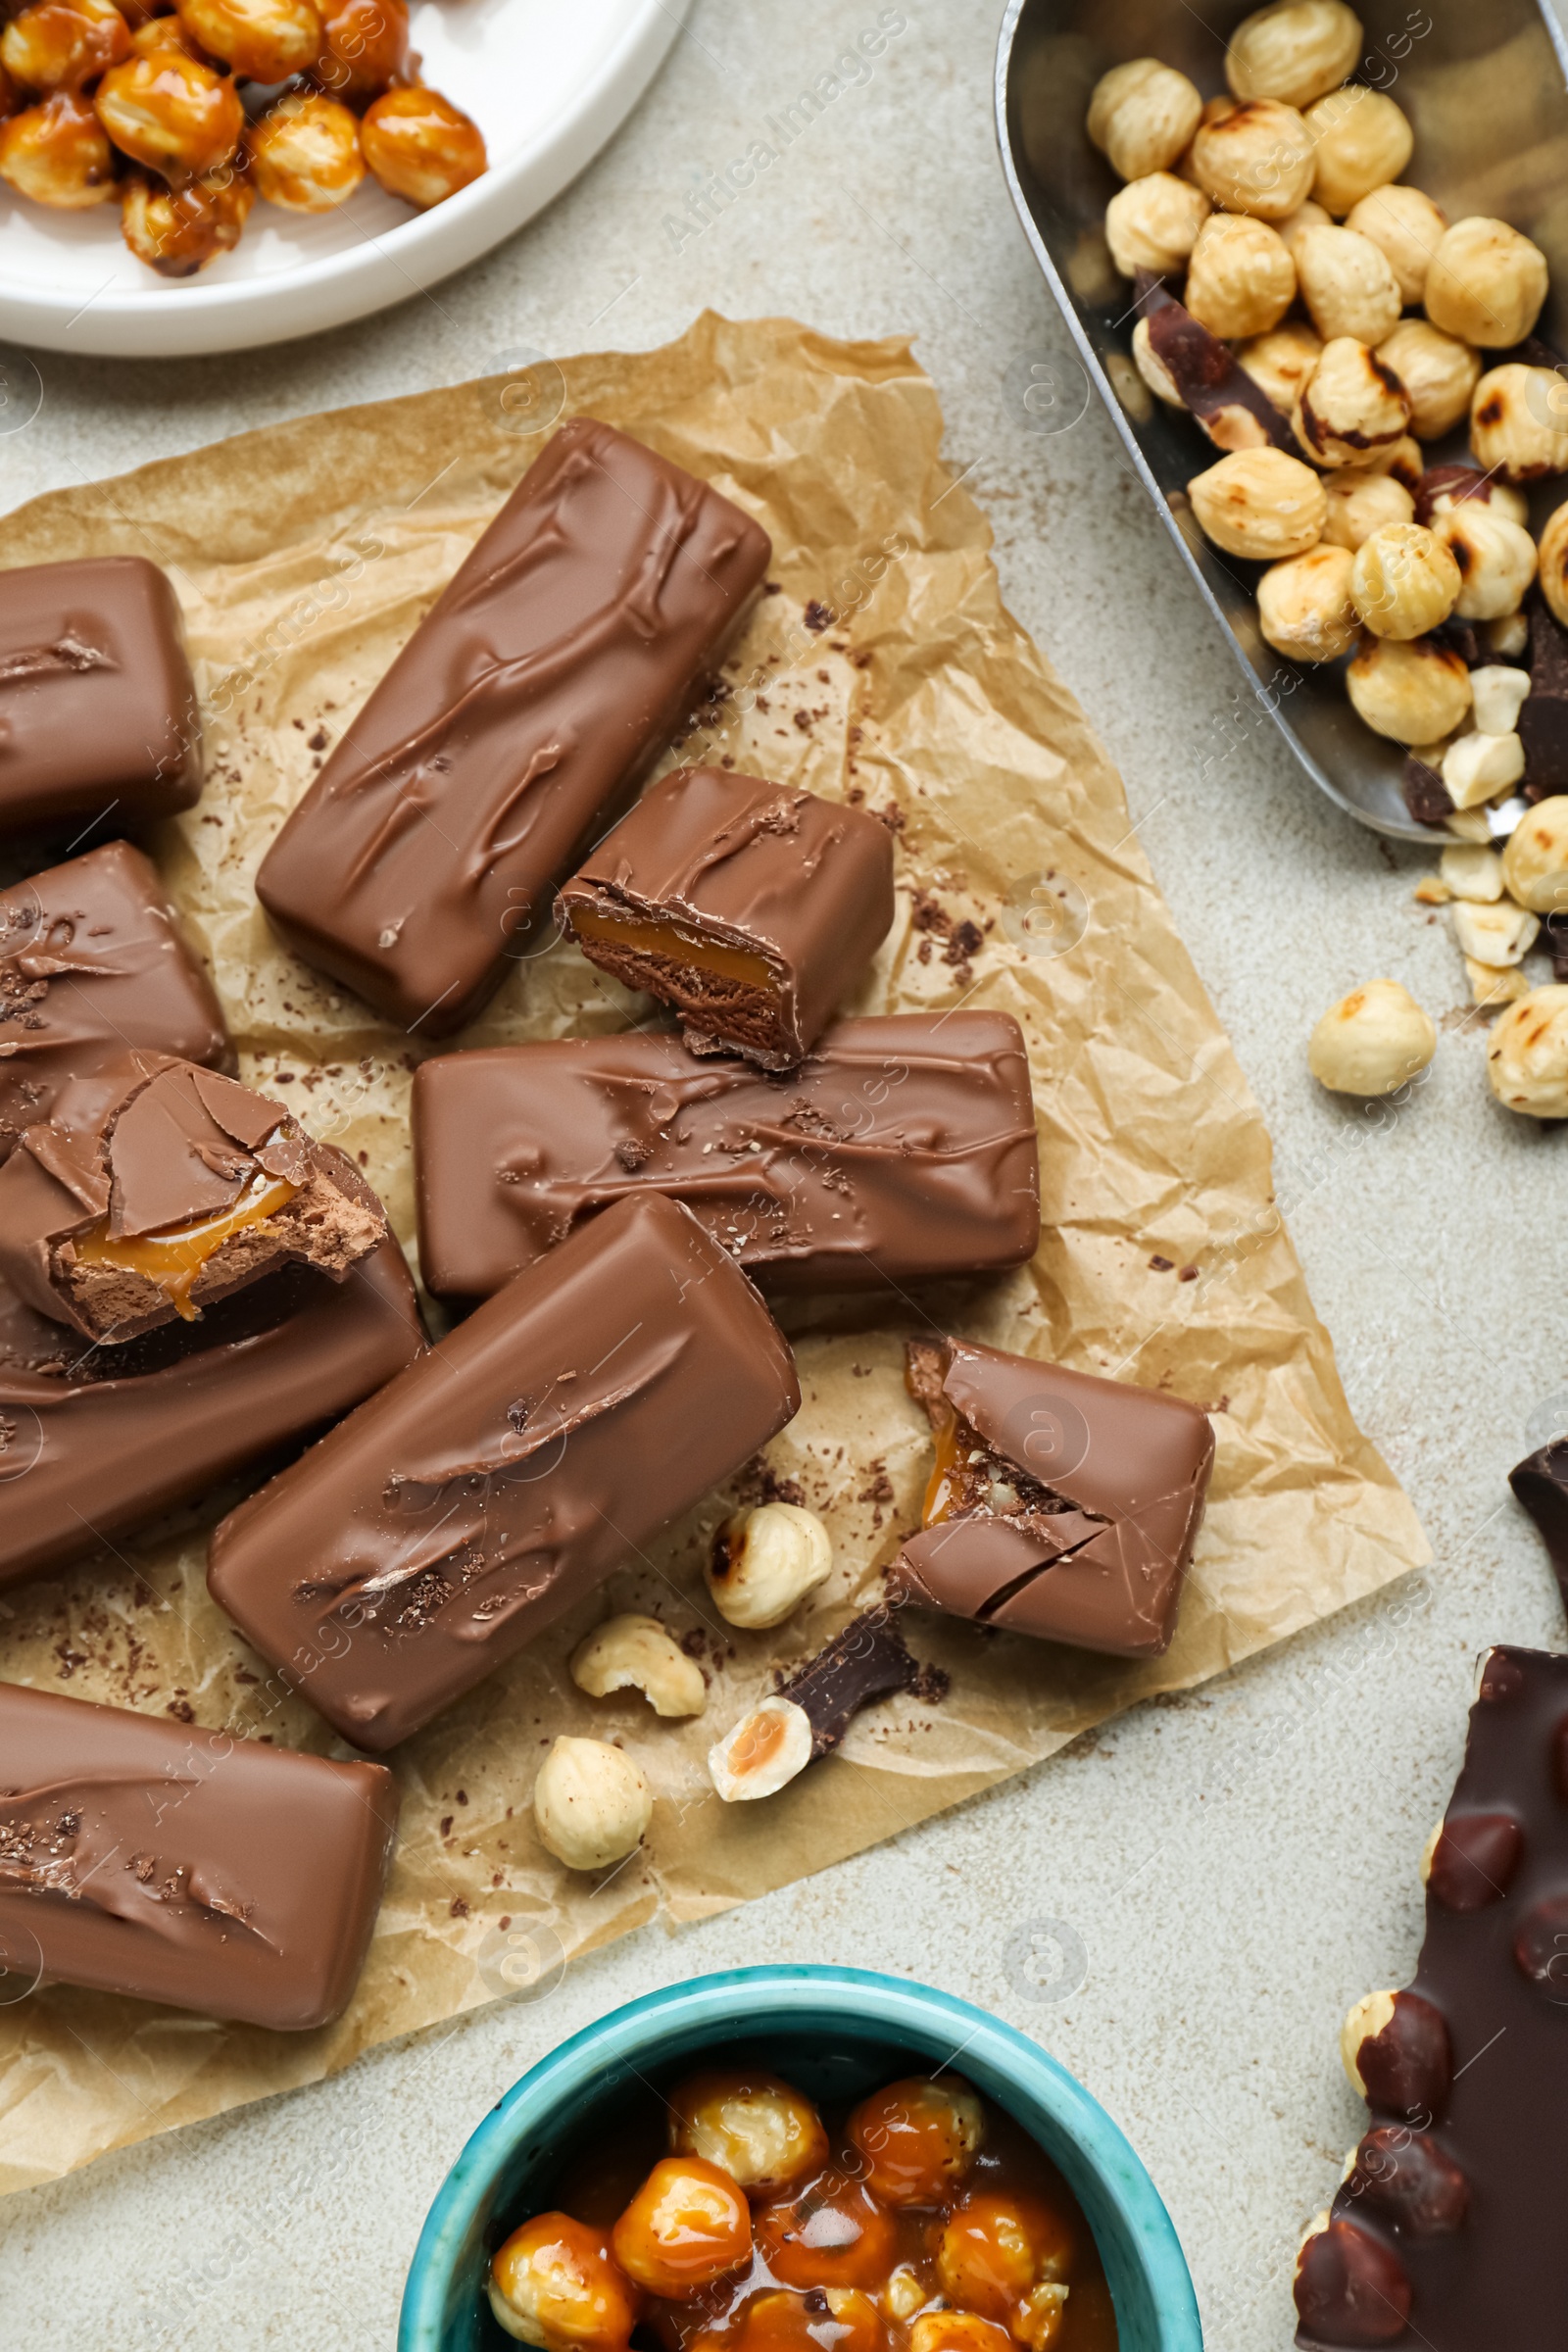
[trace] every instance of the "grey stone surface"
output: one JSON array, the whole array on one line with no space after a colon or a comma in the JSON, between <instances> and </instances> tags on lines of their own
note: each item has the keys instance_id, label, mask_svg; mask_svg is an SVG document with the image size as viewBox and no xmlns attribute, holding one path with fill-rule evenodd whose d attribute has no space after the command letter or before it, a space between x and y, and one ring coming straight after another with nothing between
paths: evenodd
<instances>
[{"instance_id":1,"label":"grey stone surface","mask_svg":"<svg viewBox=\"0 0 1568 2352\"><path fill-rule=\"evenodd\" d=\"M672 1936L655 1927L576 1968L545 2002L512 2001L370 2058L336 2081L135 2148L0 2207L0 2352L96 2344L111 2352L366 2352L390 2343L405 2268L426 2206L471 2128L523 2069L582 2023L654 1985L762 1957L827 1958L932 1980L1036 2035L1112 2110L1149 2164L1182 2233L1216 2352L1274 2352L1290 2335L1289 2270L1298 2228L1327 2199L1359 2117L1336 2059L1337 2023L1354 1995L1405 1977L1420 1934L1416 1856L1457 1767L1475 1652L1493 1639L1557 1643L1563 1621L1543 1556L1503 1484L1537 1412L1568 1383L1559 1348L1562 1136L1512 1120L1492 1102L1457 953L1410 894L1422 858L1376 843L1322 802L1268 736L1234 730L1239 680L1096 405L1055 435L1031 430L1019 391L1035 360L1055 368L1071 415L1074 363L1011 215L994 154L989 94L1000 0L904 0L907 23L862 88L849 90L714 227L675 248L661 221L879 14L877 0L698 0L689 30L619 141L545 218L439 292L332 338L172 368L39 358L46 396L36 423L0 447L5 504L276 418L483 373L508 350L655 345L709 304L734 316L788 312L835 335L910 331L946 404L950 454L993 518L1006 596L1083 702L1120 767L1153 865L1276 1137L1281 1194L1357 1415L1404 1481L1435 1544L1435 1569L1189 1697L1140 1709L993 1795L755 1906ZM1435 1073L1405 1110L1375 1123L1317 1091L1304 1066L1309 1020L1356 979L1399 975L1444 1022ZM1037 1919L1069 1922L1088 1955L1082 1987L1049 2003L1006 1953Z\"/></svg>"}]
</instances>

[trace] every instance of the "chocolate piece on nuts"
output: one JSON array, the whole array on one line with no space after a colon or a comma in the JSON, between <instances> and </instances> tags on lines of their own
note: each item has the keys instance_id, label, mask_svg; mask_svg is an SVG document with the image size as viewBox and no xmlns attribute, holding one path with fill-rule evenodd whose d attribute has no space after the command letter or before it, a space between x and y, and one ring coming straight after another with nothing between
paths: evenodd
<instances>
[{"instance_id":1,"label":"chocolate piece on nuts","mask_svg":"<svg viewBox=\"0 0 1568 2352\"><path fill-rule=\"evenodd\" d=\"M1452 2074L1452 2059L1447 2027L1442 2011L1416 1991L1403 1990L1367 1995L1350 2009L1342 2032L1342 2053L1348 2078L1375 2112L1408 2119L1435 2114L1446 2098Z\"/></svg>"},{"instance_id":2,"label":"chocolate piece on nuts","mask_svg":"<svg viewBox=\"0 0 1568 2352\"><path fill-rule=\"evenodd\" d=\"M1568 635L1554 610L1546 609L1551 597L1547 589L1547 604L1534 603L1530 615L1531 692L1519 713L1518 730L1526 751L1526 796L1538 801L1568 788ZM1550 526L1541 545L1545 555Z\"/></svg>"},{"instance_id":3,"label":"chocolate piece on nuts","mask_svg":"<svg viewBox=\"0 0 1568 2352\"><path fill-rule=\"evenodd\" d=\"M776 1695L801 1707L812 1728L811 1755L815 1759L840 1745L855 1715L879 1698L917 1687L921 1674L889 1608L881 1604L857 1616L810 1661L781 1684Z\"/></svg>"},{"instance_id":4,"label":"chocolate piece on nuts","mask_svg":"<svg viewBox=\"0 0 1568 2352\"><path fill-rule=\"evenodd\" d=\"M1490 475L1484 475L1471 466L1452 464L1423 469L1416 487L1416 520L1432 526L1438 517L1466 503L1478 502L1523 527L1529 523L1529 507L1523 493Z\"/></svg>"},{"instance_id":5,"label":"chocolate piece on nuts","mask_svg":"<svg viewBox=\"0 0 1568 2352\"><path fill-rule=\"evenodd\" d=\"M1347 2195L1356 2197L1397 2227L1420 2238L1451 2233L1462 2226L1469 2206L1469 2184L1463 2173L1431 2134L1387 2125L1374 2127L1361 2140L1346 2183Z\"/></svg>"},{"instance_id":6,"label":"chocolate piece on nuts","mask_svg":"<svg viewBox=\"0 0 1568 2352\"><path fill-rule=\"evenodd\" d=\"M1216 446L1231 451L1272 445L1295 455L1298 449L1287 419L1234 354L1181 304L1171 299L1150 309L1134 334L1146 333L1154 360L1165 369L1182 404L1188 408Z\"/></svg>"},{"instance_id":7,"label":"chocolate piece on nuts","mask_svg":"<svg viewBox=\"0 0 1568 2352\"><path fill-rule=\"evenodd\" d=\"M1300 2327L1298 2341L1341 2346L1374 2346L1392 2342L1404 2333L1411 2307L1411 2285L1396 2251L1350 2221L1331 2220L1306 2237L1298 2255L1294 2291Z\"/></svg>"},{"instance_id":8,"label":"chocolate piece on nuts","mask_svg":"<svg viewBox=\"0 0 1568 2352\"><path fill-rule=\"evenodd\" d=\"M1431 1897L1450 1912L1469 1915L1503 1899L1519 1866L1524 1844L1520 1822L1507 1813L1454 1813L1450 1808L1433 1849L1426 1882Z\"/></svg>"}]
</instances>

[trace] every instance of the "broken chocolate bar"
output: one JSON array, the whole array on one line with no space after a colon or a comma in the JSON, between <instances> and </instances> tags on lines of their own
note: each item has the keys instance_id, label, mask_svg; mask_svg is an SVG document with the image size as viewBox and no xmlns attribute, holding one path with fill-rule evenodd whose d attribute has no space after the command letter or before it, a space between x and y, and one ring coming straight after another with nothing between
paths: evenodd
<instances>
[{"instance_id":1,"label":"broken chocolate bar","mask_svg":"<svg viewBox=\"0 0 1568 2352\"><path fill-rule=\"evenodd\" d=\"M1498 1646L1486 1655L1462 1768L1427 1871L1425 1937L1411 1990L1372 1995L1352 2011L1344 2035L1345 2064L1371 2110L1371 2124L1333 2201L1300 2246L1295 2283L1300 2347L1390 2345L1465 2352L1558 2342L1568 2302L1568 2244L1561 2228L1560 2142L1568 2055L1568 1656Z\"/></svg>"},{"instance_id":2,"label":"broken chocolate bar","mask_svg":"<svg viewBox=\"0 0 1568 2352\"><path fill-rule=\"evenodd\" d=\"M0 1685L0 1954L11 1998L43 1982L62 1982L277 2030L304 2032L328 2024L347 2005L364 1963L395 1840L398 1807L397 1783L384 1767L361 1761L340 1762L13 1685Z\"/></svg>"},{"instance_id":3,"label":"broken chocolate bar","mask_svg":"<svg viewBox=\"0 0 1568 2352\"><path fill-rule=\"evenodd\" d=\"M307 1268L290 1268L210 1309L200 1322L170 1324L122 1347L108 1350L34 1312L0 1286L0 1587L61 1565L100 1544L110 1544L346 1412L396 1375L422 1348L424 1338L411 1277L396 1242L389 1239L352 1269L341 1286Z\"/></svg>"},{"instance_id":4,"label":"broken chocolate bar","mask_svg":"<svg viewBox=\"0 0 1568 2352\"><path fill-rule=\"evenodd\" d=\"M1568 789L1568 635L1538 594L1530 609L1530 692L1519 711L1518 728L1526 756L1524 792L1533 802Z\"/></svg>"},{"instance_id":5,"label":"broken chocolate bar","mask_svg":"<svg viewBox=\"0 0 1568 2352\"><path fill-rule=\"evenodd\" d=\"M664 776L601 843L561 893L561 911L585 955L630 988L654 995L678 1010L686 1047L695 1053L737 1052L767 1069L787 1069L801 1060L889 931L894 917L893 837L877 817L805 793L713 768L684 768Z\"/></svg>"},{"instance_id":6,"label":"broken chocolate bar","mask_svg":"<svg viewBox=\"0 0 1568 2352\"><path fill-rule=\"evenodd\" d=\"M889 1590L897 1598L1077 1646L1134 1657L1159 1656L1169 1645L1212 1464L1214 1438L1205 1414L1179 1398L963 1342L906 1342L907 1385L931 1420L937 1450L920 1531L908 1539L889 1572Z\"/></svg>"},{"instance_id":7,"label":"broken chocolate bar","mask_svg":"<svg viewBox=\"0 0 1568 2352\"><path fill-rule=\"evenodd\" d=\"M929 1679L910 1654L887 1605L880 1604L852 1620L818 1654L787 1678L709 1751L710 1777L725 1802L748 1801L774 1793L813 1761L841 1746L855 1715L877 1700L899 1691L917 1691Z\"/></svg>"},{"instance_id":8,"label":"broken chocolate bar","mask_svg":"<svg viewBox=\"0 0 1568 2352\"><path fill-rule=\"evenodd\" d=\"M1149 324L1151 348L1169 374L1185 405L1216 447L1229 452L1271 445L1298 458L1301 453L1291 424L1238 361L1228 345L1216 337L1152 277L1138 304Z\"/></svg>"},{"instance_id":9,"label":"broken chocolate bar","mask_svg":"<svg viewBox=\"0 0 1568 2352\"><path fill-rule=\"evenodd\" d=\"M145 1050L214 1066L229 1054L224 1026L212 987L183 941L156 870L139 850L118 840L0 893L0 1161L8 1156L23 1129L49 1118L60 1089L72 1078L87 1078L129 1051Z\"/></svg>"},{"instance_id":10,"label":"broken chocolate bar","mask_svg":"<svg viewBox=\"0 0 1568 2352\"><path fill-rule=\"evenodd\" d=\"M0 831L100 817L120 828L173 814L195 804L203 786L200 709L185 653L178 603L164 572L141 557L114 557L0 570Z\"/></svg>"},{"instance_id":11,"label":"broken chocolate bar","mask_svg":"<svg viewBox=\"0 0 1568 2352\"><path fill-rule=\"evenodd\" d=\"M120 1345L175 1317L191 1321L230 1293L299 1261L338 1279L386 1237L386 1213L346 1155L310 1139L281 1105L199 1065L162 1055L127 1055L63 1090L50 1120L26 1129L0 1172L0 1275L24 1302L102 1343Z\"/></svg>"},{"instance_id":12,"label":"broken chocolate bar","mask_svg":"<svg viewBox=\"0 0 1568 2352\"><path fill-rule=\"evenodd\" d=\"M1407 751L1401 769L1401 790L1408 811L1418 822L1442 828L1454 812L1454 805L1440 772L1425 761L1413 751Z\"/></svg>"},{"instance_id":13,"label":"broken chocolate bar","mask_svg":"<svg viewBox=\"0 0 1568 2352\"><path fill-rule=\"evenodd\" d=\"M720 494L613 428L579 417L556 433L358 715L262 862L256 890L278 934L308 961L357 991L390 1017L430 1037L456 1031L493 995L531 930L551 914L554 891L634 788L691 703L698 680L740 626L771 554L767 535Z\"/></svg>"},{"instance_id":14,"label":"broken chocolate bar","mask_svg":"<svg viewBox=\"0 0 1568 2352\"><path fill-rule=\"evenodd\" d=\"M738 1058L692 1058L672 1037L642 1032L528 1044L434 1057L416 1071L412 1109L421 1271L435 1295L457 1298L488 1296L615 1200L653 1190L678 1197L767 1291L862 1289L1009 1269L1032 1256L1040 1232L1038 1150L1022 1033L1007 1014L975 1010L889 1016L835 1024L795 1071L768 1077Z\"/></svg>"},{"instance_id":15,"label":"broken chocolate bar","mask_svg":"<svg viewBox=\"0 0 1568 2352\"><path fill-rule=\"evenodd\" d=\"M489 1300L390 1386L220 1525L212 1540L209 1580L215 1597L259 1650L296 1680L332 1724L360 1746L381 1750L408 1737L636 1554L651 1537L760 1447L799 1407L791 1351L751 1285L685 1208L654 1194L618 1203Z\"/></svg>"},{"instance_id":16,"label":"broken chocolate bar","mask_svg":"<svg viewBox=\"0 0 1568 2352\"><path fill-rule=\"evenodd\" d=\"M1566 1607L1568 1607L1568 1436L1553 1440L1520 1462L1508 1476L1511 1489L1540 1530Z\"/></svg>"}]
</instances>

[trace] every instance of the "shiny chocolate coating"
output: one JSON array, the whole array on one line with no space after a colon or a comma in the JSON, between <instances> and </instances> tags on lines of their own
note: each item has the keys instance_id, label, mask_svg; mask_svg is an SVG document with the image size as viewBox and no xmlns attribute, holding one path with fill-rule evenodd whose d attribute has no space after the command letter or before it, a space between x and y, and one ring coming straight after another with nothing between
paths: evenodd
<instances>
[{"instance_id":1,"label":"shiny chocolate coating","mask_svg":"<svg viewBox=\"0 0 1568 2352\"><path fill-rule=\"evenodd\" d=\"M1534 1520L1542 1536L1564 1601L1568 1606L1568 1437L1554 1439L1516 1465L1508 1479L1515 1496Z\"/></svg>"}]
</instances>

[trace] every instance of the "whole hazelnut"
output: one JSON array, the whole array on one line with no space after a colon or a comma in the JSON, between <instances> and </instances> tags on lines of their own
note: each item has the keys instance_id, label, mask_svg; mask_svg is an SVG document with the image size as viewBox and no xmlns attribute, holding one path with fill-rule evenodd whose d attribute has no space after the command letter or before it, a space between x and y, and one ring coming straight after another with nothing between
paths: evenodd
<instances>
[{"instance_id":1,"label":"whole hazelnut","mask_svg":"<svg viewBox=\"0 0 1568 2352\"><path fill-rule=\"evenodd\" d=\"M1141 318L1135 326L1132 341L1132 356L1138 373L1151 392L1167 405L1185 410L1186 404L1167 367L1152 347L1149 318Z\"/></svg>"},{"instance_id":2,"label":"whole hazelnut","mask_svg":"<svg viewBox=\"0 0 1568 2352\"><path fill-rule=\"evenodd\" d=\"M1329 1090L1365 1098L1389 1096L1428 1066L1436 1052L1437 1032L1429 1016L1398 982L1376 978L1351 991L1321 1017L1311 1033L1307 1058L1312 1075Z\"/></svg>"},{"instance_id":3,"label":"whole hazelnut","mask_svg":"<svg viewBox=\"0 0 1568 2352\"><path fill-rule=\"evenodd\" d=\"M1411 401L1411 431L1421 440L1437 439L1449 431L1467 413L1482 368L1477 351L1421 318L1401 319L1378 345L1378 354L1394 369Z\"/></svg>"},{"instance_id":4,"label":"whole hazelnut","mask_svg":"<svg viewBox=\"0 0 1568 2352\"><path fill-rule=\"evenodd\" d=\"M1298 400L1293 420L1297 437L1308 454L1324 466L1366 466L1377 447L1399 440L1405 433L1409 412L1409 400L1392 368L1356 337L1338 337L1325 345L1315 372Z\"/></svg>"},{"instance_id":5,"label":"whole hazelnut","mask_svg":"<svg viewBox=\"0 0 1568 2352\"><path fill-rule=\"evenodd\" d=\"M1529 504L1524 492L1465 465L1450 464L1425 468L1416 486L1416 519L1431 524L1437 517L1461 504L1483 504L1524 528L1529 524Z\"/></svg>"},{"instance_id":6,"label":"whole hazelnut","mask_svg":"<svg viewBox=\"0 0 1568 2352\"><path fill-rule=\"evenodd\" d=\"M1563 627L1568 628L1568 502L1553 511L1541 535L1539 545L1539 573L1543 594L1552 614Z\"/></svg>"},{"instance_id":7,"label":"whole hazelnut","mask_svg":"<svg viewBox=\"0 0 1568 2352\"><path fill-rule=\"evenodd\" d=\"M1331 225L1306 228L1297 237L1294 248L1299 291L1315 326L1325 341L1350 336L1370 345L1380 344L1396 326L1400 315L1400 299L1393 269L1381 250L1370 240L1348 228Z\"/></svg>"},{"instance_id":8,"label":"whole hazelnut","mask_svg":"<svg viewBox=\"0 0 1568 2352\"><path fill-rule=\"evenodd\" d=\"M1346 226L1370 238L1388 258L1405 307L1422 302L1431 259L1447 228L1447 217L1424 191L1412 186L1397 183L1379 187L1360 199L1346 217Z\"/></svg>"},{"instance_id":9,"label":"whole hazelnut","mask_svg":"<svg viewBox=\"0 0 1568 2352\"><path fill-rule=\"evenodd\" d=\"M1091 142L1104 154L1119 176L1128 181L1167 170L1184 154L1202 117L1202 99L1186 75L1152 58L1140 58L1111 70L1099 81L1091 98L1086 128Z\"/></svg>"},{"instance_id":10,"label":"whole hazelnut","mask_svg":"<svg viewBox=\"0 0 1568 2352\"><path fill-rule=\"evenodd\" d=\"M1448 551L1459 571L1461 586L1454 608L1458 618L1475 621L1497 619L1517 611L1535 576L1538 552L1529 532L1484 501L1466 501L1437 515L1432 526Z\"/></svg>"},{"instance_id":11,"label":"whole hazelnut","mask_svg":"<svg viewBox=\"0 0 1568 2352\"><path fill-rule=\"evenodd\" d=\"M1344 0L1279 0L1246 18L1232 34L1226 56L1226 78L1237 99L1274 98L1302 109L1346 80L1356 66L1362 37L1361 22Z\"/></svg>"},{"instance_id":12,"label":"whole hazelnut","mask_svg":"<svg viewBox=\"0 0 1568 2352\"><path fill-rule=\"evenodd\" d=\"M832 1544L825 1526L816 1513L797 1504L770 1502L730 1516L713 1539L707 1574L709 1590L726 1622L752 1630L777 1627L832 1570Z\"/></svg>"},{"instance_id":13,"label":"whole hazelnut","mask_svg":"<svg viewBox=\"0 0 1568 2352\"><path fill-rule=\"evenodd\" d=\"M1451 553L1435 533L1411 521L1387 526L1367 538L1352 559L1351 599L1364 625L1379 637L1406 641L1425 635L1448 616L1459 594L1462 576Z\"/></svg>"},{"instance_id":14,"label":"whole hazelnut","mask_svg":"<svg viewBox=\"0 0 1568 2352\"><path fill-rule=\"evenodd\" d=\"M625 1859L638 1846L652 1820L653 1798L647 1780L636 1763L619 1748L600 1740L557 1737L535 1782L533 1803L538 1834L547 1850L571 1870L594 1871Z\"/></svg>"},{"instance_id":15,"label":"whole hazelnut","mask_svg":"<svg viewBox=\"0 0 1568 2352\"><path fill-rule=\"evenodd\" d=\"M1488 1073L1494 1095L1508 1108L1534 1117L1557 1119L1568 1117L1568 985L1545 985L1506 1008L1494 1027L1488 1053Z\"/></svg>"},{"instance_id":16,"label":"whole hazelnut","mask_svg":"<svg viewBox=\"0 0 1568 2352\"><path fill-rule=\"evenodd\" d=\"M1288 417L1315 368L1323 347L1317 334L1301 321L1289 321L1242 344L1236 355L1241 367L1260 388L1276 411Z\"/></svg>"},{"instance_id":17,"label":"whole hazelnut","mask_svg":"<svg viewBox=\"0 0 1568 2352\"><path fill-rule=\"evenodd\" d=\"M1105 238L1117 270L1128 278L1141 269L1158 276L1180 274L1211 207L1204 192L1168 172L1158 172L1129 182L1108 203L1105 218Z\"/></svg>"},{"instance_id":18,"label":"whole hazelnut","mask_svg":"<svg viewBox=\"0 0 1568 2352\"><path fill-rule=\"evenodd\" d=\"M1355 711L1375 732L1409 746L1433 745L1454 733L1471 708L1472 692L1468 668L1457 652L1431 639L1397 640L1369 635L1346 672L1347 689Z\"/></svg>"},{"instance_id":19,"label":"whole hazelnut","mask_svg":"<svg viewBox=\"0 0 1568 2352\"><path fill-rule=\"evenodd\" d=\"M1497 472L1513 484L1568 470L1568 383L1555 369L1513 363L1490 369L1475 386L1471 410L1471 444L1477 463L1487 473Z\"/></svg>"},{"instance_id":20,"label":"whole hazelnut","mask_svg":"<svg viewBox=\"0 0 1568 2352\"><path fill-rule=\"evenodd\" d=\"M1461 340L1486 349L1509 348L1532 332L1547 293L1547 267L1544 256L1533 242L1502 220L1476 215L1459 220L1446 232L1431 262L1424 298L1427 315L1434 323Z\"/></svg>"},{"instance_id":21,"label":"whole hazelnut","mask_svg":"<svg viewBox=\"0 0 1568 2352\"><path fill-rule=\"evenodd\" d=\"M1386 473L1405 487L1415 498L1425 467L1424 456L1418 443L1407 432L1394 442L1368 451L1362 463L1366 470Z\"/></svg>"},{"instance_id":22,"label":"whole hazelnut","mask_svg":"<svg viewBox=\"0 0 1568 2352\"><path fill-rule=\"evenodd\" d=\"M1353 552L1375 533L1392 525L1411 522L1415 507L1409 490L1390 475L1365 468L1343 468L1330 473L1325 482L1329 508L1323 537L1326 544Z\"/></svg>"},{"instance_id":23,"label":"whole hazelnut","mask_svg":"<svg viewBox=\"0 0 1568 2352\"><path fill-rule=\"evenodd\" d=\"M1260 629L1267 643L1288 659L1308 662L1332 661L1347 653L1357 637L1357 617L1350 596L1351 554L1344 546L1320 545L1272 566L1258 583L1257 598Z\"/></svg>"},{"instance_id":24,"label":"whole hazelnut","mask_svg":"<svg viewBox=\"0 0 1568 2352\"><path fill-rule=\"evenodd\" d=\"M1306 229L1313 226L1332 225L1331 217L1322 206L1308 198L1294 212L1274 224L1294 259L1297 238Z\"/></svg>"},{"instance_id":25,"label":"whole hazelnut","mask_svg":"<svg viewBox=\"0 0 1568 2352\"><path fill-rule=\"evenodd\" d=\"M1278 450L1271 448L1230 454L1187 484L1194 512L1206 537L1228 554L1270 563L1304 552L1318 542L1326 514L1326 498L1321 481L1309 466Z\"/></svg>"},{"instance_id":26,"label":"whole hazelnut","mask_svg":"<svg viewBox=\"0 0 1568 2352\"><path fill-rule=\"evenodd\" d=\"M1313 182L1313 144L1305 122L1296 109L1273 100L1259 99L1241 103L1222 118L1202 123L1193 141L1193 166L1200 185L1225 210L1274 221L1290 216L1309 195Z\"/></svg>"},{"instance_id":27,"label":"whole hazelnut","mask_svg":"<svg viewBox=\"0 0 1568 2352\"><path fill-rule=\"evenodd\" d=\"M1364 197L1398 179L1413 151L1413 133L1405 116L1392 98L1367 87L1353 84L1320 98L1304 117L1314 141L1315 165L1311 194L1334 216L1345 217Z\"/></svg>"},{"instance_id":28,"label":"whole hazelnut","mask_svg":"<svg viewBox=\"0 0 1568 2352\"><path fill-rule=\"evenodd\" d=\"M1291 305L1297 289L1296 268L1280 237L1264 221L1230 213L1216 213L1202 222L1192 251L1184 301L1189 312L1221 340L1250 338L1275 326Z\"/></svg>"},{"instance_id":29,"label":"whole hazelnut","mask_svg":"<svg viewBox=\"0 0 1568 2352\"><path fill-rule=\"evenodd\" d=\"M1508 840L1502 854L1503 879L1514 900L1540 916L1568 911L1568 796L1555 795L1537 803L1520 822Z\"/></svg>"}]
</instances>

